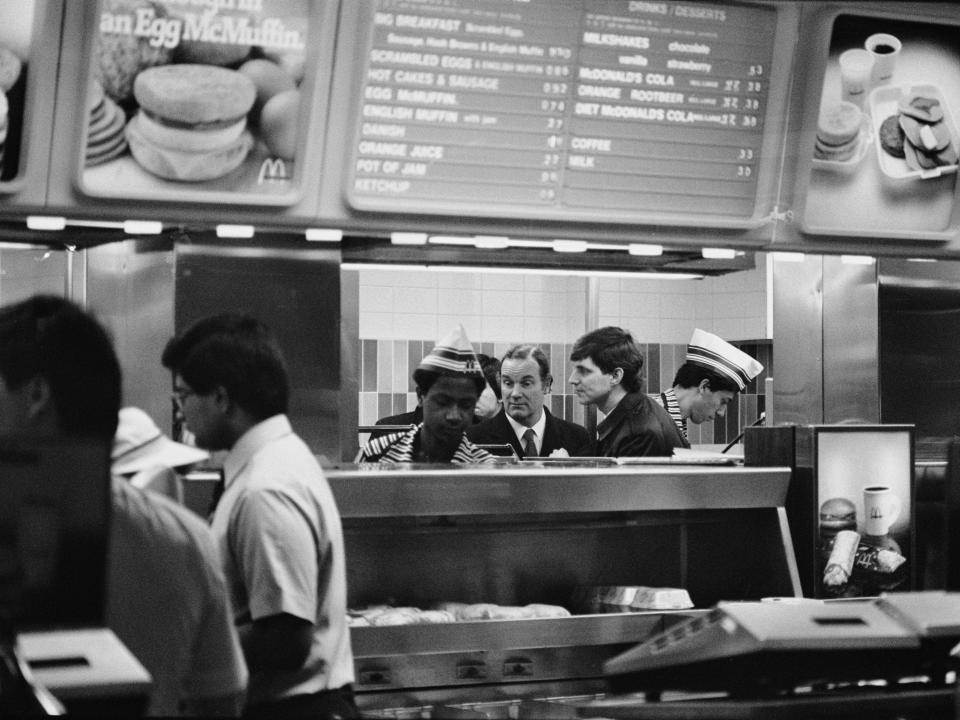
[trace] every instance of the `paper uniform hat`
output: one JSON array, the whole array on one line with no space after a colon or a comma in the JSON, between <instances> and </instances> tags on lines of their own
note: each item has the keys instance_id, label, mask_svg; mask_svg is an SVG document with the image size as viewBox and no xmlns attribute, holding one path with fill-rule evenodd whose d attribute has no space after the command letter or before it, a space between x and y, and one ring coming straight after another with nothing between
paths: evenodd
<instances>
[{"instance_id":1,"label":"paper uniform hat","mask_svg":"<svg viewBox=\"0 0 960 720\"><path fill-rule=\"evenodd\" d=\"M742 393L748 382L754 378L764 369L758 361L717 336L696 328L687 347L686 361L703 366L735 382Z\"/></svg>"},{"instance_id":2,"label":"paper uniform hat","mask_svg":"<svg viewBox=\"0 0 960 720\"><path fill-rule=\"evenodd\" d=\"M111 454L112 472L119 475L134 473L150 468L160 466L175 468L196 463L209 457L209 453L201 449L174 441L162 433L153 420L147 413L137 407L124 407L119 412L119 420Z\"/></svg>"},{"instance_id":3,"label":"paper uniform hat","mask_svg":"<svg viewBox=\"0 0 960 720\"><path fill-rule=\"evenodd\" d=\"M435 347L423 358L417 369L425 370L444 375L484 378L479 361L462 325L458 325L455 329L437 343Z\"/></svg>"}]
</instances>

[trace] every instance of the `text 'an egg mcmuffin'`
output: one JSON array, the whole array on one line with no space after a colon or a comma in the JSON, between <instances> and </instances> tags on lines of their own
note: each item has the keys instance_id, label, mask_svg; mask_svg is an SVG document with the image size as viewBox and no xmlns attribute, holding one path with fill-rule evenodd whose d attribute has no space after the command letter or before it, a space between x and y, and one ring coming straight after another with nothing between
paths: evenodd
<instances>
[{"instance_id":1,"label":"text 'an egg mcmuffin'","mask_svg":"<svg viewBox=\"0 0 960 720\"><path fill-rule=\"evenodd\" d=\"M181 181L203 181L223 176L238 167L246 157L253 144L253 138L247 128L247 114L253 106L256 96L255 86L250 79L237 71L217 66L197 64L170 64L146 69L138 74L134 83L134 95L139 105L139 111L126 126L126 134L133 157L148 171L162 178Z\"/></svg>"}]
</instances>

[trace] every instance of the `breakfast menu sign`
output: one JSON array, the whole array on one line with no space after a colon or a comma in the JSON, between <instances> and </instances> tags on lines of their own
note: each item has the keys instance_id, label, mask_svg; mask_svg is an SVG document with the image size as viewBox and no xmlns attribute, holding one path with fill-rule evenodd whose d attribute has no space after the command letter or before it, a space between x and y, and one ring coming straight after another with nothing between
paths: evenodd
<instances>
[{"instance_id":1,"label":"breakfast menu sign","mask_svg":"<svg viewBox=\"0 0 960 720\"><path fill-rule=\"evenodd\" d=\"M760 222L764 210L757 198L763 185L764 154L778 16L775 7L638 0L492 0L379 0L372 15L347 192L348 202L358 210L417 212L447 211L578 220L662 221L744 228Z\"/></svg>"},{"instance_id":2,"label":"breakfast menu sign","mask_svg":"<svg viewBox=\"0 0 960 720\"><path fill-rule=\"evenodd\" d=\"M302 107L311 103L307 59L312 17L309 0L101 0L96 37L92 47L84 127L85 139L79 182L87 194L105 196L187 197L194 202L205 193L255 195L260 202L290 203L295 198L305 130L301 127Z\"/></svg>"}]
</instances>

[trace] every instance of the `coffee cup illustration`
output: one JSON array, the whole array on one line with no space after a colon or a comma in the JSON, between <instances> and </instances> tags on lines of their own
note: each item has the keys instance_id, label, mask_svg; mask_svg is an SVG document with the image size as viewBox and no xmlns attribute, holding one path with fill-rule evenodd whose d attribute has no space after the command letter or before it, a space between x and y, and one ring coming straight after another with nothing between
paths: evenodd
<instances>
[{"instance_id":1,"label":"coffee cup illustration","mask_svg":"<svg viewBox=\"0 0 960 720\"><path fill-rule=\"evenodd\" d=\"M887 534L901 512L901 500L888 486L876 486L868 486L863 489L864 511L864 531L866 535L879 536Z\"/></svg>"}]
</instances>

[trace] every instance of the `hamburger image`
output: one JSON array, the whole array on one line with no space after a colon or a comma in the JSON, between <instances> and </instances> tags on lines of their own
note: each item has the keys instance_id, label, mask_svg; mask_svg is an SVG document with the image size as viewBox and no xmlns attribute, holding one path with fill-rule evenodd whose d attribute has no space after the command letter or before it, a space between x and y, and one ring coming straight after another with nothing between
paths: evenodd
<instances>
[{"instance_id":1,"label":"hamburger image","mask_svg":"<svg viewBox=\"0 0 960 720\"><path fill-rule=\"evenodd\" d=\"M856 105L846 101L830 104L823 108L819 117L814 152L814 158L838 162L850 160L856 154L859 144L859 137L862 121L862 113Z\"/></svg>"},{"instance_id":2,"label":"hamburger image","mask_svg":"<svg viewBox=\"0 0 960 720\"><path fill-rule=\"evenodd\" d=\"M831 537L844 530L856 530L856 508L853 502L846 498L840 497L827 499L820 507L819 516L820 533L822 538Z\"/></svg>"},{"instance_id":3,"label":"hamburger image","mask_svg":"<svg viewBox=\"0 0 960 720\"><path fill-rule=\"evenodd\" d=\"M250 78L235 70L212 65L185 63L148 68L137 75L132 89L140 110L126 125L125 132L134 159L147 171L164 179L193 182L215 179L228 173L240 166L253 146L253 139L247 127L247 116L256 100L256 88Z\"/></svg>"}]
</instances>

